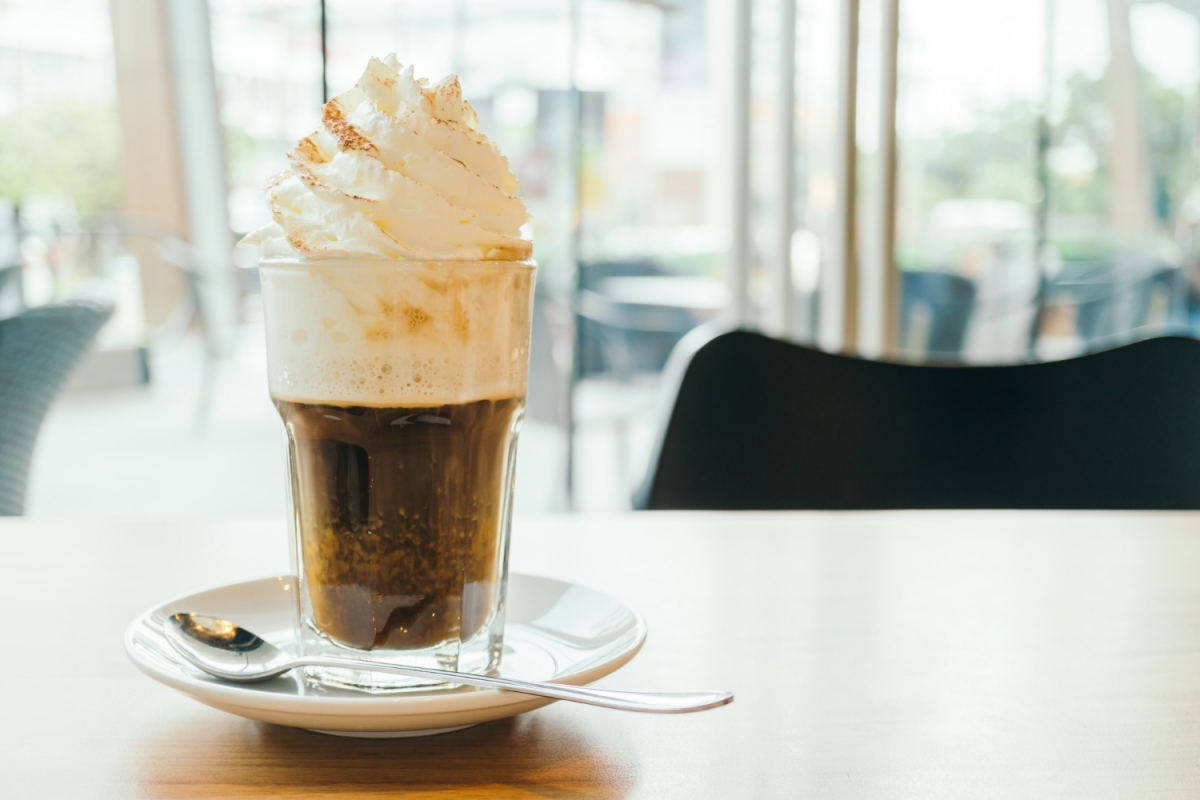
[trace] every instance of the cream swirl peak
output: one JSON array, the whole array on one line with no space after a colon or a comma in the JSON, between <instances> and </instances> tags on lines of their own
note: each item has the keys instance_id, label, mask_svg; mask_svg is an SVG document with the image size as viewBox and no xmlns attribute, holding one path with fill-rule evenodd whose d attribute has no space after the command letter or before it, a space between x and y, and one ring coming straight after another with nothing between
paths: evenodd
<instances>
[{"instance_id":1,"label":"cream swirl peak","mask_svg":"<svg viewBox=\"0 0 1200 800\"><path fill-rule=\"evenodd\" d=\"M263 245L265 257L344 258L373 257L413 260L523 260L531 255L531 243L519 235L529 213L517 194L518 182L498 148L478 130L478 119L470 103L463 99L458 79L451 75L435 85L414 78L412 66L402 67L391 54L383 60L372 58L356 87L325 104L321 128L298 143L288 156L292 168L268 181L266 192L275 222L249 235L245 241Z\"/></svg>"}]
</instances>

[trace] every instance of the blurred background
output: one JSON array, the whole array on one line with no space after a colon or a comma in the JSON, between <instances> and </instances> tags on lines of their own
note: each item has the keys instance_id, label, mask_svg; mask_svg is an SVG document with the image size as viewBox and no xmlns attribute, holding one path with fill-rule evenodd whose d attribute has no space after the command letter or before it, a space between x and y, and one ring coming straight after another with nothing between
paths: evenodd
<instances>
[{"instance_id":1,"label":"blurred background","mask_svg":"<svg viewBox=\"0 0 1200 800\"><path fill-rule=\"evenodd\" d=\"M699 324L736 324L832 350L883 358L942 363L1008 363L1063 358L1152 335L1193 332L1200 324L1197 263L1200 222L1200 0L1015 0L990 4L941 0L20 0L0 0L0 315L95 291L115 299L118 308L46 421L35 455L26 511L35 516L179 517L283 513L285 470L282 427L268 398L254 255L234 248L240 236L270 219L261 190L294 142L317 127L322 97L349 89L370 57L393 52L431 80L456 72L486 131L509 157L531 212L539 277L527 417L518 466L517 511L627 509L659 423L664 366L677 342Z\"/></svg>"}]
</instances>

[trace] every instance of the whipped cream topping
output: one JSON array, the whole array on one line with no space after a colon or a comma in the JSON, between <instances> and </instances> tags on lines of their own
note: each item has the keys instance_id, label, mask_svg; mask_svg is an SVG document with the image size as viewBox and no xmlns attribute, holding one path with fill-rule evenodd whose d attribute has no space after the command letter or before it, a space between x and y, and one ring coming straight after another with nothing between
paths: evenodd
<instances>
[{"instance_id":1,"label":"whipped cream topping","mask_svg":"<svg viewBox=\"0 0 1200 800\"><path fill-rule=\"evenodd\" d=\"M477 113L463 97L456 76L449 76L434 86L414 78L412 66L402 67L393 54L382 60L372 58L356 86L323 106L322 128L300 141L288 155L291 169L269 180L266 191L274 222L250 234L243 242L262 245L264 258L382 258L416 260L522 260L531 256L531 242L521 238L520 229L529 218L523 201L517 196L518 182L498 148L478 131Z\"/></svg>"}]
</instances>

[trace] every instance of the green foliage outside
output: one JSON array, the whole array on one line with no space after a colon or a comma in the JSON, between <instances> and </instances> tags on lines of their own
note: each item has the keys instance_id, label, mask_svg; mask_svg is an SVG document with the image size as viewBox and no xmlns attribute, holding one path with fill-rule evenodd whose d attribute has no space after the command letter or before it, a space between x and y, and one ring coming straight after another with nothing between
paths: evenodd
<instances>
[{"instance_id":1,"label":"green foliage outside","mask_svg":"<svg viewBox=\"0 0 1200 800\"><path fill-rule=\"evenodd\" d=\"M38 108L26 109L0 118L0 197L7 197L17 202L28 193L61 192L71 195L81 216L119 207L121 189L119 120L115 108L107 104L96 104L80 99L64 99Z\"/></svg>"},{"instance_id":2,"label":"green foliage outside","mask_svg":"<svg viewBox=\"0 0 1200 800\"><path fill-rule=\"evenodd\" d=\"M931 256L919 230L933 208L941 201L958 198L1017 201L1035 210L1041 202L1042 186L1037 179L1039 111L1030 102L1018 101L996 109L978 109L972 129L901 142L901 162L913 168L901 175L900 194L901 231L896 256L901 269L928 268ZM1095 168L1089 172L1067 176L1048 169L1050 240L1065 260L1084 260L1105 257L1124 243L1117 241L1107 225L1111 191L1107 149L1112 127L1103 79L1076 75L1066 82L1066 97L1061 118L1052 121L1050 148L1070 142L1095 154ZM1200 177L1195 156L1197 111L1195 96L1161 84L1152 73L1142 73L1142 121L1154 190L1154 210L1164 236L1168 237L1180 204Z\"/></svg>"},{"instance_id":3,"label":"green foliage outside","mask_svg":"<svg viewBox=\"0 0 1200 800\"><path fill-rule=\"evenodd\" d=\"M1155 210L1159 221L1169 221L1178 202L1196 180L1197 174L1191 148L1196 133L1194 101L1177 90L1163 85L1150 73L1143 73L1142 127L1146 140L1155 189ZM1064 119L1055 127L1055 140L1061 140L1069 131L1082 132L1089 147L1100 156L1097 170L1089 181L1072 181L1056 176L1052 178L1051 195L1055 209L1067 213L1105 214L1110 191L1107 161L1104 155L1112 124L1106 101L1103 79L1092 79L1077 75L1068 81L1068 101Z\"/></svg>"},{"instance_id":4,"label":"green foliage outside","mask_svg":"<svg viewBox=\"0 0 1200 800\"><path fill-rule=\"evenodd\" d=\"M939 201L956 198L1030 201L1036 155L1036 112L1027 102L1015 102L998 110L978 110L975 115L977 123L971 130L952 132L933 138L906 142L906 159L914 159L924 166L919 195L912 198L923 209L930 209Z\"/></svg>"}]
</instances>

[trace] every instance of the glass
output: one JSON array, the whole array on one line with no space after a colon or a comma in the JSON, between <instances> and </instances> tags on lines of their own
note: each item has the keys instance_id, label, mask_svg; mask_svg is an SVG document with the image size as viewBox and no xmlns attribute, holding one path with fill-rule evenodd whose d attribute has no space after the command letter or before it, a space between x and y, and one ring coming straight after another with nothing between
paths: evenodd
<instances>
[{"instance_id":1,"label":"glass","mask_svg":"<svg viewBox=\"0 0 1200 800\"><path fill-rule=\"evenodd\" d=\"M319 125L322 104L320 10L318 3L289 0L209 0L209 9L214 69L227 168L229 224L236 235L245 234L272 220L262 189L269 177L289 168L285 153ZM357 78L357 74L346 83L335 83L338 92L349 88ZM360 71L368 51L355 52Z\"/></svg>"},{"instance_id":2,"label":"glass","mask_svg":"<svg viewBox=\"0 0 1200 800\"><path fill-rule=\"evenodd\" d=\"M837 194L834 167L836 156L839 37L839 4L810 0L797 0L792 108L780 105L780 3L753 3L753 43L752 48L750 188L751 259L747 286L753 320L771 330L773 306L783 302L769 276L774 262L781 260L790 274L791 310L776 330L786 338L807 343L815 343L820 270L834 267L829 261L836 235L834 215ZM789 153L780 136L779 115L792 113L792 219L781 220L777 210L789 185L779 179ZM786 225L791 244L786 252L780 252L780 224ZM865 127L868 108L859 111L860 127ZM868 72L860 68L860 81Z\"/></svg>"},{"instance_id":3,"label":"glass","mask_svg":"<svg viewBox=\"0 0 1200 800\"><path fill-rule=\"evenodd\" d=\"M1200 21L1195 13L1166 2L1107 3L1102 0L1020 0L1000 6L956 3L951 0L913 0L902 4L898 134L897 261L903 276L901 343L907 357L986 363L1069 357L1148 336L1179 332L1186 326L1198 252L1195 234L1200 195L1200 139L1195 131L1200 99Z\"/></svg>"},{"instance_id":4,"label":"glass","mask_svg":"<svg viewBox=\"0 0 1200 800\"><path fill-rule=\"evenodd\" d=\"M897 132L896 265L901 271L900 351L909 360L1013 362L1027 359L1040 277L1036 254L1042 193L1037 170L1039 119L1046 89L1046 13L1044 0L1018 0L1003 7L956 4L945 0L914 0L901 6Z\"/></svg>"},{"instance_id":5,"label":"glass","mask_svg":"<svg viewBox=\"0 0 1200 800\"><path fill-rule=\"evenodd\" d=\"M2 313L12 313L21 305L38 305L71 296L82 282L94 278L93 266L77 234L90 217L119 209L123 187L121 168L122 133L117 101L113 33L108 4L100 0L17 0L0 4L0 268L7 269ZM121 318L136 311L119 291Z\"/></svg>"},{"instance_id":6,"label":"glass","mask_svg":"<svg viewBox=\"0 0 1200 800\"><path fill-rule=\"evenodd\" d=\"M1163 3L1107 4L1093 0L1057 0L1048 19L1052 40L1046 120L1044 285L1038 323L1038 354L1044 357L1070 356L1146 337L1180 332L1185 325L1196 252L1189 222L1195 211L1187 206L1197 187L1197 58L1200 27L1194 11Z\"/></svg>"},{"instance_id":7,"label":"glass","mask_svg":"<svg viewBox=\"0 0 1200 800\"><path fill-rule=\"evenodd\" d=\"M288 435L292 557L298 580L297 614L300 644L305 655L344 656L470 672L487 672L497 667L501 659L514 465L526 394L534 265L524 262L413 262L366 260L264 261L261 266L270 390ZM429 682L346 669L308 668L308 677L319 682L377 692L429 686Z\"/></svg>"}]
</instances>

